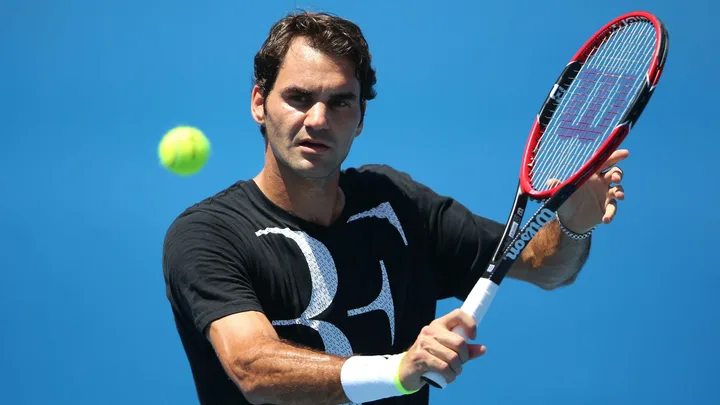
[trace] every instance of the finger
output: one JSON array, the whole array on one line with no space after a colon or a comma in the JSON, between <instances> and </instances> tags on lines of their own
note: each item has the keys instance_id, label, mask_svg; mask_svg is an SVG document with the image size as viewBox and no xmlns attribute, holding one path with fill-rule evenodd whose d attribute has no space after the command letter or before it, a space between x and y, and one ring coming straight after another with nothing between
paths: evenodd
<instances>
[{"instance_id":1,"label":"finger","mask_svg":"<svg viewBox=\"0 0 720 405\"><path fill-rule=\"evenodd\" d=\"M620 183L624 176L623 170L619 167L615 166L603 174L603 181L607 184L616 183Z\"/></svg>"},{"instance_id":2,"label":"finger","mask_svg":"<svg viewBox=\"0 0 720 405\"><path fill-rule=\"evenodd\" d=\"M487 349L484 345L480 344L469 344L468 346L469 356L469 360L471 360L479 357L485 354L487 350Z\"/></svg>"},{"instance_id":3,"label":"finger","mask_svg":"<svg viewBox=\"0 0 720 405\"><path fill-rule=\"evenodd\" d=\"M617 203L615 199L611 199L607 204L606 206L606 210L602 220L604 224L609 224L613 219L616 214L617 210Z\"/></svg>"},{"instance_id":4,"label":"finger","mask_svg":"<svg viewBox=\"0 0 720 405\"><path fill-rule=\"evenodd\" d=\"M437 319L432 323L440 326L445 329L451 330L457 327L462 327L467 337L474 340L476 336L476 322L472 317L460 309L456 309L440 318Z\"/></svg>"},{"instance_id":5,"label":"finger","mask_svg":"<svg viewBox=\"0 0 720 405\"><path fill-rule=\"evenodd\" d=\"M618 185L608 189L607 198L608 200L615 199L622 200L625 198L625 194L623 186L619 185Z\"/></svg>"},{"instance_id":6,"label":"finger","mask_svg":"<svg viewBox=\"0 0 720 405\"><path fill-rule=\"evenodd\" d=\"M456 353L461 363L468 361L469 357L469 353L467 343L463 337L451 331L443 330L438 330L435 336L435 340L446 348Z\"/></svg>"},{"instance_id":7,"label":"finger","mask_svg":"<svg viewBox=\"0 0 720 405\"><path fill-rule=\"evenodd\" d=\"M552 178L554 179L549 179L546 181L546 185L547 189L551 189L561 184L561 181L558 179Z\"/></svg>"},{"instance_id":8,"label":"finger","mask_svg":"<svg viewBox=\"0 0 720 405\"><path fill-rule=\"evenodd\" d=\"M619 149L614 151L606 161L601 167L599 171L602 172L615 165L629 156L629 151L626 149Z\"/></svg>"},{"instance_id":9,"label":"finger","mask_svg":"<svg viewBox=\"0 0 720 405\"><path fill-rule=\"evenodd\" d=\"M422 362L426 365L427 371L434 371L442 375L446 382L449 383L453 382L457 378L458 373L454 371L449 363L441 359L434 354L426 351L425 353L419 355Z\"/></svg>"},{"instance_id":10,"label":"finger","mask_svg":"<svg viewBox=\"0 0 720 405\"><path fill-rule=\"evenodd\" d=\"M428 353L450 366L451 370L458 375L462 372L463 364L469 357L467 346L463 350L455 349L449 347L439 339L433 344L429 344L425 349ZM465 360L461 359L461 356L458 351L465 351Z\"/></svg>"}]
</instances>

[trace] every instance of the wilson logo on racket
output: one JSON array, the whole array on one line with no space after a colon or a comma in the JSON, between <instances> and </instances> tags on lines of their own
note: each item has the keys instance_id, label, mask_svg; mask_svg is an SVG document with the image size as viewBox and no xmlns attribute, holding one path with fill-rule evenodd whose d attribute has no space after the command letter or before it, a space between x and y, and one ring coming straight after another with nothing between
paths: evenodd
<instances>
[{"instance_id":1,"label":"wilson logo on racket","mask_svg":"<svg viewBox=\"0 0 720 405\"><path fill-rule=\"evenodd\" d=\"M554 211L544 208L539 211L535 218L530 222L527 225L520 235L518 239L508 250L505 255L505 257L510 259L515 260L529 242L545 224L554 218Z\"/></svg>"}]
</instances>

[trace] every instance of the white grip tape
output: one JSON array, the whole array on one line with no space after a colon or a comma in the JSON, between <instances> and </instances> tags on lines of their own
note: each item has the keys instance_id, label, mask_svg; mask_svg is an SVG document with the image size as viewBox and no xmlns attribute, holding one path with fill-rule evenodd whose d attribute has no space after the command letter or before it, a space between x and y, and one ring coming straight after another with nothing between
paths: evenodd
<instances>
[{"instance_id":1,"label":"white grip tape","mask_svg":"<svg viewBox=\"0 0 720 405\"><path fill-rule=\"evenodd\" d=\"M478 325L490 306L498 290L498 285L488 279L483 278L478 281L471 291L461 307L462 311L473 317ZM447 384L443 376L436 372L430 371L423 375L424 378L433 382L440 388L444 388ZM466 342L470 340L462 327L458 326L452 330L463 337Z\"/></svg>"},{"instance_id":2,"label":"white grip tape","mask_svg":"<svg viewBox=\"0 0 720 405\"><path fill-rule=\"evenodd\" d=\"M485 315L498 290L498 285L488 279L483 278L478 281L471 291L461 307L461 310L473 317L477 324L479 323Z\"/></svg>"}]
</instances>

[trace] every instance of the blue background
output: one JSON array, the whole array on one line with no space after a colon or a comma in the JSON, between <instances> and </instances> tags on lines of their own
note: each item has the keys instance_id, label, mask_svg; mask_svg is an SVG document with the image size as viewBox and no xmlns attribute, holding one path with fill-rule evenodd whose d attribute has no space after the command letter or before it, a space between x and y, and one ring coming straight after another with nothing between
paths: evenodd
<instances>
[{"instance_id":1,"label":"blue background","mask_svg":"<svg viewBox=\"0 0 720 405\"><path fill-rule=\"evenodd\" d=\"M461 379L444 391L432 391L433 404L641 404L720 403L717 383L720 372L718 305L720 282L716 206L717 95L719 5L708 0L613 0L589 3L568 0L493 2L467 1L317 1L299 1L302 8L332 12L359 22L369 40L378 74L378 98L370 103L366 125L345 166L387 162L443 193L452 195L478 213L504 222L515 190L521 150L534 115L563 66L590 34L618 14L642 8L665 20L671 33L670 55L658 92L624 145L632 154L623 164L627 200L620 203L617 220L595 232L593 253L577 284L550 293L516 281L506 282L479 330L480 341L488 346L488 355L467 365ZM3 404L197 404L191 377L165 298L160 258L162 239L169 223L184 207L238 180L254 176L262 167L263 143L248 110L253 58L271 24L294 7L293 1L172 1L8 0L0 1L0 111L3 154L0 163L0 394ZM161 168L155 151L163 132L185 123L205 130L213 145L212 158L198 175L184 179ZM448 312L460 303L452 300L440 302L439 315Z\"/></svg>"}]
</instances>

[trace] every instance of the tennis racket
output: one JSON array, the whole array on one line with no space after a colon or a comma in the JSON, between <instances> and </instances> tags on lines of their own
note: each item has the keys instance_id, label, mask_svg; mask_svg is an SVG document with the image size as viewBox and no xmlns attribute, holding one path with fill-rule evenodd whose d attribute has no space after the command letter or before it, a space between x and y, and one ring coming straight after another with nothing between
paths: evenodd
<instances>
[{"instance_id":1,"label":"tennis racket","mask_svg":"<svg viewBox=\"0 0 720 405\"><path fill-rule=\"evenodd\" d=\"M479 324L490 306L504 277L523 250L545 224L553 220L559 207L594 173L599 170L626 137L646 106L658 83L667 56L669 39L666 27L659 19L647 12L631 12L612 20L595 33L577 52L564 69L550 91L535 119L524 150L516 196L502 237L486 270L460 307ZM539 209L521 229L520 227L529 198L541 204ZM422 377L433 386L443 389L447 384L441 374L429 372ZM469 341L461 326L453 330Z\"/></svg>"}]
</instances>

